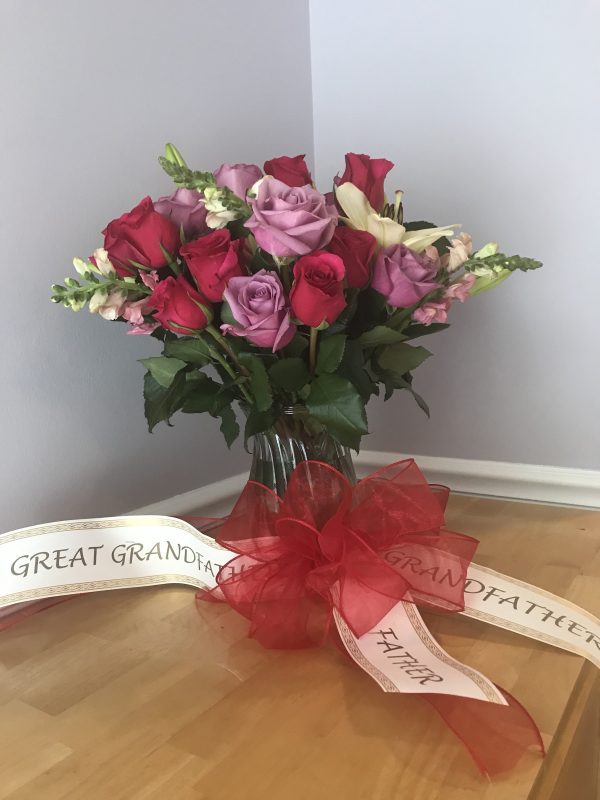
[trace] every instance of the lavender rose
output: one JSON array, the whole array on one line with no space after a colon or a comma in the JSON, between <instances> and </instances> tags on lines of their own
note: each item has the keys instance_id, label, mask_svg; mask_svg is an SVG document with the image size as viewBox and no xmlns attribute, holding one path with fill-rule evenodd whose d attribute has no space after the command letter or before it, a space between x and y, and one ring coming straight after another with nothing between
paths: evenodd
<instances>
[{"instance_id":1,"label":"lavender rose","mask_svg":"<svg viewBox=\"0 0 600 800\"><path fill-rule=\"evenodd\" d=\"M386 298L387 302L392 306L400 308L409 307L417 303L428 294L439 287L435 280L439 265L423 253L417 253L401 244L387 247L381 249L376 260L373 272L372 287Z\"/></svg>"},{"instance_id":2,"label":"lavender rose","mask_svg":"<svg viewBox=\"0 0 600 800\"><path fill-rule=\"evenodd\" d=\"M277 275L273 271L262 270L251 276L235 277L230 279L224 293L224 298L229 307L235 324L222 324L221 329L224 333L244 337L257 346L271 348L273 352L287 345L295 335L296 327L290 320L288 305L282 285Z\"/></svg>"},{"instance_id":3,"label":"lavender rose","mask_svg":"<svg viewBox=\"0 0 600 800\"><path fill-rule=\"evenodd\" d=\"M154 210L160 214L171 219L176 224L178 228L182 227L185 235L188 240L209 231L206 222L207 211L204 206L203 197L199 191L185 188L179 188L172 195L159 198L154 204Z\"/></svg>"},{"instance_id":4,"label":"lavender rose","mask_svg":"<svg viewBox=\"0 0 600 800\"><path fill-rule=\"evenodd\" d=\"M279 257L295 257L302 256L326 246L332 238L337 222L337 212L334 206L327 203L325 196L309 186L292 187L274 178L265 178L260 184L257 197L249 201L254 212L244 225L252 231L259 246L272 255Z\"/></svg>"},{"instance_id":5,"label":"lavender rose","mask_svg":"<svg viewBox=\"0 0 600 800\"><path fill-rule=\"evenodd\" d=\"M214 173L217 186L221 188L227 187L240 198L245 199L248 190L264 175L257 165L240 163L234 164L223 163Z\"/></svg>"}]
</instances>

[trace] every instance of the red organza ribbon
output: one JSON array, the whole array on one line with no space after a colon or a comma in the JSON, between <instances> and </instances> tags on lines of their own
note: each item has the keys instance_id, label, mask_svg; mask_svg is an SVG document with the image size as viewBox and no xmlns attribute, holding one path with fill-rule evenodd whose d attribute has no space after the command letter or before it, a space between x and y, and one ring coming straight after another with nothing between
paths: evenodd
<instances>
[{"instance_id":1,"label":"red organza ribbon","mask_svg":"<svg viewBox=\"0 0 600 800\"><path fill-rule=\"evenodd\" d=\"M226 602L251 621L250 635L267 648L302 648L322 644L328 636L335 606L357 638L368 632L401 600L423 603L438 610L463 610L463 590L468 568L477 545L476 539L445 530L443 512L448 492L440 487L430 487L414 461L403 461L376 472L353 486L336 470L322 462L302 462L293 473L283 500L263 485L249 481L230 515L223 523L216 539L221 545L238 554L218 576L216 589L208 593ZM394 565L401 558L405 563L427 565L420 570L398 570ZM429 570L454 576L454 580L434 583Z\"/></svg>"},{"instance_id":2,"label":"red organza ribbon","mask_svg":"<svg viewBox=\"0 0 600 800\"><path fill-rule=\"evenodd\" d=\"M323 644L331 628L334 606L357 638L368 632L402 599L442 611L464 610L464 583L478 540L444 529L444 512L448 496L447 488L429 485L413 460L405 460L378 470L353 487L337 470L321 462L301 462L292 473L284 499L261 484L249 481L230 515L221 523L216 542L238 554L218 575L216 589L197 593L201 599L223 600L251 622L249 634L267 648L295 649ZM462 741L484 774L494 774L511 769L530 746L544 752L537 726L520 704L504 691L508 706L450 696L423 695ZM447 576L447 580L431 580L432 576Z\"/></svg>"}]
</instances>

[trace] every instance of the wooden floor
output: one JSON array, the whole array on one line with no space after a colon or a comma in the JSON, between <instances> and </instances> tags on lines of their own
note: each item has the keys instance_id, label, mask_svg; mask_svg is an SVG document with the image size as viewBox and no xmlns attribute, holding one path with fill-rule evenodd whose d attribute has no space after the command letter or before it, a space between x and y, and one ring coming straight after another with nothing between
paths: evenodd
<instances>
[{"instance_id":1,"label":"wooden floor","mask_svg":"<svg viewBox=\"0 0 600 800\"><path fill-rule=\"evenodd\" d=\"M527 756L513 773L490 783L478 773L463 749L425 703L414 697L384 695L366 675L329 649L286 653L267 652L245 637L246 622L222 606L195 606L193 589L163 587L82 596L40 613L0 634L0 799L17 800L333 800L519 800L523 798L589 800L595 796L593 762L598 746L593 710L598 693L597 672L580 658L462 617L428 619L435 634L452 654L484 672L524 702L540 727L550 752L544 766L538 756ZM600 514L591 511L454 496L450 502L448 526L482 539L477 561L553 591L600 615ZM578 745L582 725L586 734Z\"/></svg>"}]
</instances>

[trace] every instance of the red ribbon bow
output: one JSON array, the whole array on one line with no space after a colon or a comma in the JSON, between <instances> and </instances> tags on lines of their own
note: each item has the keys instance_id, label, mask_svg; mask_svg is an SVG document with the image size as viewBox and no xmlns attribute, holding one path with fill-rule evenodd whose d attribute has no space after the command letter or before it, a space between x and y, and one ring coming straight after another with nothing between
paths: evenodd
<instances>
[{"instance_id":1,"label":"red ribbon bow","mask_svg":"<svg viewBox=\"0 0 600 800\"><path fill-rule=\"evenodd\" d=\"M238 554L219 575L214 593L251 621L250 634L267 648L301 648L322 644L328 635L335 606L357 638L369 631L401 600L417 602L442 610L463 610L463 591L468 567L478 543L475 539L443 529L447 490L429 485L413 460L407 460L385 467L353 486L337 470L321 462L302 462L292 474L284 500L261 484L249 481L229 517L223 523L217 541L226 548Z\"/></svg>"},{"instance_id":2,"label":"red ribbon bow","mask_svg":"<svg viewBox=\"0 0 600 800\"><path fill-rule=\"evenodd\" d=\"M283 500L263 485L249 481L229 517L219 523L217 542L238 555L219 572L215 590L198 592L200 598L223 600L252 622L249 634L267 648L300 648L323 644L331 627L335 607L357 638L369 631L402 599L441 610L460 611L464 609L464 587L468 568L478 543L476 539L444 529L444 512L448 496L447 488L429 485L413 460L404 460L378 470L353 486L334 468L320 462L301 462L292 474ZM504 690L507 707L472 699L442 695L423 695L462 741L482 771L491 775L511 768L530 746L544 753L540 734L527 711Z\"/></svg>"}]
</instances>

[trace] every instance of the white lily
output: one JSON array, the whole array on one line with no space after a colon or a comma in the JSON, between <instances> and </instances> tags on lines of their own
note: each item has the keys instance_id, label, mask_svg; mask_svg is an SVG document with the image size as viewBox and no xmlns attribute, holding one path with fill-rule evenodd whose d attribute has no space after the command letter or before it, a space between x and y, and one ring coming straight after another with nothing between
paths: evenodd
<instances>
[{"instance_id":1,"label":"white lily","mask_svg":"<svg viewBox=\"0 0 600 800\"><path fill-rule=\"evenodd\" d=\"M381 246L386 247L401 243L418 253L442 237L454 235L454 229L460 226L456 224L448 226L409 231L401 224L391 219L381 216L373 209L364 193L353 184L348 182L336 187L336 197L346 216L342 218L351 228L367 231L373 235Z\"/></svg>"}]
</instances>

